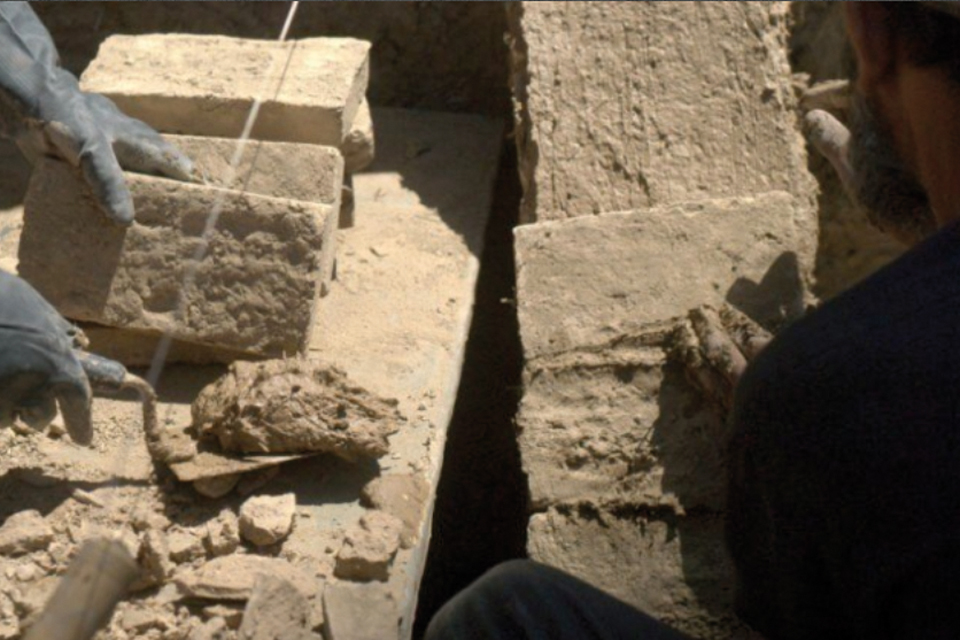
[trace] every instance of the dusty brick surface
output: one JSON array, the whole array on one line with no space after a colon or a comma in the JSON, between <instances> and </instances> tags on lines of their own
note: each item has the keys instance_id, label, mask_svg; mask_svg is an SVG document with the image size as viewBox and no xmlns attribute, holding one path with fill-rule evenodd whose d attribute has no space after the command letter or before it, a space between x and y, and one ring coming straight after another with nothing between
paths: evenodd
<instances>
[{"instance_id":1,"label":"dusty brick surface","mask_svg":"<svg viewBox=\"0 0 960 640\"><path fill-rule=\"evenodd\" d=\"M82 89L107 95L127 114L143 120L161 132L238 138L254 99L265 98L252 134L253 139L311 143L339 147L352 126L367 86L369 71L369 42L347 38L308 38L285 43L219 36L167 35L156 34L140 36L113 35L101 44L97 57L84 72L81 81Z\"/></svg>"},{"instance_id":2,"label":"dusty brick surface","mask_svg":"<svg viewBox=\"0 0 960 640\"><path fill-rule=\"evenodd\" d=\"M797 130L786 45L787 3L714 3L524 2L509 5L515 93L518 104L518 148L525 191L521 220L539 221L642 208L686 200L778 190L797 192L809 190L803 141Z\"/></svg>"},{"instance_id":3,"label":"dusty brick surface","mask_svg":"<svg viewBox=\"0 0 960 640\"><path fill-rule=\"evenodd\" d=\"M91 199L77 172L65 163L47 159L36 168L28 189L19 255L21 274L67 317L111 326L170 333L175 339L254 354L272 356L303 351L310 340L316 301L321 293L324 251L334 249L328 240L335 229L338 213L327 205L241 193L134 174L126 175L137 213L136 222L126 230L110 224ZM218 196L226 196L205 257L197 264L193 259L205 224ZM194 284L185 293L183 313L178 313L177 304L188 266L196 269Z\"/></svg>"},{"instance_id":4,"label":"dusty brick surface","mask_svg":"<svg viewBox=\"0 0 960 640\"><path fill-rule=\"evenodd\" d=\"M278 142L250 141L245 145L243 153L231 181L229 166L237 146L237 140L224 138L167 134L165 138L176 145L191 158L208 183L213 186L247 191L254 194L339 206L344 173L344 161L339 151L333 147L319 145Z\"/></svg>"},{"instance_id":5,"label":"dusty brick surface","mask_svg":"<svg viewBox=\"0 0 960 640\"><path fill-rule=\"evenodd\" d=\"M236 140L203 136L166 135L166 138L175 144L192 159L208 184L268 196L328 205L334 211L340 211L345 169L345 161L338 149L320 145L277 142L251 141L246 144L237 167L231 172L230 167L237 144ZM324 247L321 266L321 291L324 296L333 277L336 254L336 237L335 226L325 227Z\"/></svg>"},{"instance_id":6,"label":"dusty brick surface","mask_svg":"<svg viewBox=\"0 0 960 640\"><path fill-rule=\"evenodd\" d=\"M815 229L807 202L781 191L740 198L729 198L517 227L515 234L518 271L518 312L525 355L528 360L582 346L603 344L619 333L685 314L687 310L701 304L729 300L759 320L773 323L802 313L806 275L815 240Z\"/></svg>"},{"instance_id":7,"label":"dusty brick surface","mask_svg":"<svg viewBox=\"0 0 960 640\"><path fill-rule=\"evenodd\" d=\"M532 516L528 529L530 558L571 573L695 638L714 640L750 637L736 634L742 629L733 614L733 579L731 565L723 546L722 519L715 515L700 515L666 520L624 510L614 511L582 507L554 509Z\"/></svg>"}]
</instances>

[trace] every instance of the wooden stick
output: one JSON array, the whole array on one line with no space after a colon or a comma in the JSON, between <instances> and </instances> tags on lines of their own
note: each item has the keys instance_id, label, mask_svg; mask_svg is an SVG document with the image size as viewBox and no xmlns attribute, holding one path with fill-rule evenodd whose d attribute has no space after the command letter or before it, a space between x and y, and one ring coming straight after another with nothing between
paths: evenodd
<instances>
[{"instance_id":1,"label":"wooden stick","mask_svg":"<svg viewBox=\"0 0 960 640\"><path fill-rule=\"evenodd\" d=\"M138 566L121 541L104 538L95 538L86 542L71 563L37 621L27 631L24 640L90 640L101 627L108 622L117 604L127 593L129 587L138 574Z\"/></svg>"}]
</instances>

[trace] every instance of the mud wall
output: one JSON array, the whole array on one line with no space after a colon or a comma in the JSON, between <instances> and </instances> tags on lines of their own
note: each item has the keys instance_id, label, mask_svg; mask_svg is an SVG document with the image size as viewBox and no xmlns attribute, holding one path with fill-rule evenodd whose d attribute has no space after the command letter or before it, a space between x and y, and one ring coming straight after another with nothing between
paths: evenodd
<instances>
[{"instance_id":1,"label":"mud wall","mask_svg":"<svg viewBox=\"0 0 960 640\"><path fill-rule=\"evenodd\" d=\"M532 557L572 573L698 638L730 638L739 625L732 612L731 575L721 536L725 484L721 420L687 383L681 366L671 357L671 333L689 308L701 303L730 304L769 326L789 321L803 312L816 250L816 184L808 172L805 145L798 129L796 93L787 54L789 8L786 3L712 3L522 2L508 10L518 130L516 135L524 193L522 224L516 231L518 313L525 358L524 395L518 416L520 452L532 495L527 548Z\"/></svg>"}]
</instances>

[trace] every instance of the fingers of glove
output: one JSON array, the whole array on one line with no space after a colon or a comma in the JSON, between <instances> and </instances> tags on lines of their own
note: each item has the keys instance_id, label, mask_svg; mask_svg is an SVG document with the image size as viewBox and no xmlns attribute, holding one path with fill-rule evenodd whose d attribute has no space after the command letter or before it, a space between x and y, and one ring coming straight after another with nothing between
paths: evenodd
<instances>
[{"instance_id":1,"label":"fingers of glove","mask_svg":"<svg viewBox=\"0 0 960 640\"><path fill-rule=\"evenodd\" d=\"M684 366L686 377L693 387L699 390L708 401L714 404L724 412L729 411L732 400L732 386L727 377L718 372L711 362L706 358L699 338L691 326L684 323L679 326L675 338L676 352Z\"/></svg>"},{"instance_id":2,"label":"fingers of glove","mask_svg":"<svg viewBox=\"0 0 960 640\"><path fill-rule=\"evenodd\" d=\"M126 170L161 175L180 180L188 181L193 178L194 170L192 161L172 144L163 139L156 131L141 121L123 114L110 99L98 94L84 94L88 109L92 117L112 141L114 151L121 166Z\"/></svg>"},{"instance_id":3,"label":"fingers of glove","mask_svg":"<svg viewBox=\"0 0 960 640\"><path fill-rule=\"evenodd\" d=\"M743 354L728 334L716 310L705 305L689 311L689 316L693 329L699 339L701 351L707 362L729 381L733 387L746 369L747 362Z\"/></svg>"},{"instance_id":4,"label":"fingers of glove","mask_svg":"<svg viewBox=\"0 0 960 640\"><path fill-rule=\"evenodd\" d=\"M177 148L150 130L148 136L132 136L122 132L114 141L114 149L118 160L124 169L144 173L161 175L183 181L192 181L194 177L194 166L192 161Z\"/></svg>"},{"instance_id":5,"label":"fingers of glove","mask_svg":"<svg viewBox=\"0 0 960 640\"><path fill-rule=\"evenodd\" d=\"M121 168L111 146L102 134L97 134L95 139L86 143L80 158L80 165L84 178L104 211L111 220L121 225L130 225L134 219L134 205Z\"/></svg>"},{"instance_id":6,"label":"fingers of glove","mask_svg":"<svg viewBox=\"0 0 960 640\"><path fill-rule=\"evenodd\" d=\"M79 165L84 143L78 134L67 125L58 121L52 121L44 124L43 129L43 134L46 142L45 147L75 166Z\"/></svg>"},{"instance_id":7,"label":"fingers of glove","mask_svg":"<svg viewBox=\"0 0 960 640\"><path fill-rule=\"evenodd\" d=\"M89 385L85 379L76 379L58 383L51 387L56 398L68 433L74 442L81 445L88 445L92 441L93 433L91 410L91 393Z\"/></svg>"},{"instance_id":8,"label":"fingers of glove","mask_svg":"<svg viewBox=\"0 0 960 640\"><path fill-rule=\"evenodd\" d=\"M725 303L719 312L720 319L729 336L744 355L747 361L752 361L772 339L772 334L741 312Z\"/></svg>"}]
</instances>

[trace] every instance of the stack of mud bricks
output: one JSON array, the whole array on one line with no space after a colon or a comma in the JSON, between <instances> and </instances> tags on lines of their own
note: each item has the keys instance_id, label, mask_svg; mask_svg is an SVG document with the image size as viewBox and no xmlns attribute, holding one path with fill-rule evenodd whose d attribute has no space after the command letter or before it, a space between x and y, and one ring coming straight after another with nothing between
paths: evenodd
<instances>
[{"instance_id":1,"label":"stack of mud bricks","mask_svg":"<svg viewBox=\"0 0 960 640\"><path fill-rule=\"evenodd\" d=\"M372 123L365 98L369 69L369 44L360 40L317 38L284 43L211 36L153 35L110 37L81 78L82 89L111 97L122 111L151 125L192 158L204 180L191 183L127 173L137 218L129 229L111 225L94 203L77 170L52 158L37 165L29 185L19 255L19 272L69 319L82 322L96 350L131 364L147 363L159 336L165 333L175 338L172 359L192 361L229 360L244 356L273 357L304 352L310 342L318 300L326 294L335 270L337 228L352 225L352 198L343 196L352 173L365 167L374 158ZM248 116L257 99L261 100L259 113L235 172L230 170ZM200 249L211 214L216 218L205 253Z\"/></svg>"},{"instance_id":2,"label":"stack of mud bricks","mask_svg":"<svg viewBox=\"0 0 960 640\"><path fill-rule=\"evenodd\" d=\"M518 418L521 454L532 497L527 546L532 558L571 572L697 638L734 638L733 583L722 535L725 493L724 424L687 381L683 367L671 354L672 335L691 307L728 303L770 327L802 314L816 242L815 184L806 171L806 150L797 126L796 104L787 57L786 3L583 3L521 2L508 7L518 109L517 140L524 195L521 226L516 229L518 311L525 357L524 394Z\"/></svg>"}]
</instances>

